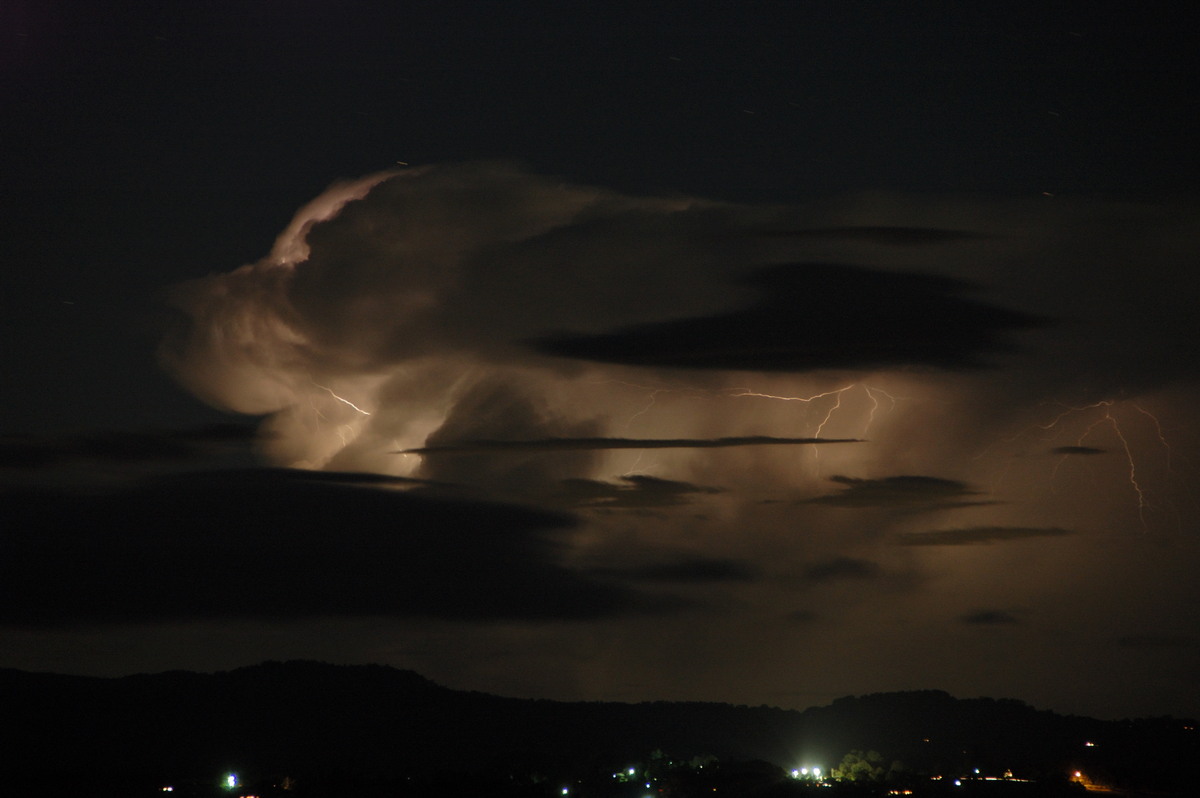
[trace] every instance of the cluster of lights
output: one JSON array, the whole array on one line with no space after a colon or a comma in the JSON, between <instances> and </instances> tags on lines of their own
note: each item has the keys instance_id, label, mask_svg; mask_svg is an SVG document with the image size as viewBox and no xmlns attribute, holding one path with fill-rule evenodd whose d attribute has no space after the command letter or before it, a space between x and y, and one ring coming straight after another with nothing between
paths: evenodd
<instances>
[{"instance_id":1,"label":"cluster of lights","mask_svg":"<svg viewBox=\"0 0 1200 798\"><path fill-rule=\"evenodd\" d=\"M820 767L804 767L797 769L793 769L790 774L793 779L804 779L811 778L816 780L820 780L822 771Z\"/></svg>"}]
</instances>

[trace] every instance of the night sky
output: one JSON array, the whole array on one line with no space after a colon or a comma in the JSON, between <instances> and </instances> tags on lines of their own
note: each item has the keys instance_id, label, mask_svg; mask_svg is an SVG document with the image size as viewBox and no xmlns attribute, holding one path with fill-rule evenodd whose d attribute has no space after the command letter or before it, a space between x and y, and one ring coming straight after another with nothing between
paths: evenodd
<instances>
[{"instance_id":1,"label":"night sky","mask_svg":"<svg viewBox=\"0 0 1200 798\"><path fill-rule=\"evenodd\" d=\"M787 2L711 4L626 2L16 2L0 6L0 325L0 666L105 676L172 669L212 670L293 657L411 668L447 686L530 698L713 701L805 708L845 694L932 688L1102 717L1200 714L1200 415L1200 211L1198 155L1200 18L1183 3L1006 4Z\"/></svg>"}]
</instances>

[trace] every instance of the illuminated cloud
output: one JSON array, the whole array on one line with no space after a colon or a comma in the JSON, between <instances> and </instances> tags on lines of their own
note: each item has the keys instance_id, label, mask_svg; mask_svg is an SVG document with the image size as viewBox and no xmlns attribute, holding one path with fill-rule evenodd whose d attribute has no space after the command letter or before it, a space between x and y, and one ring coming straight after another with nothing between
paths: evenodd
<instances>
[{"instance_id":1,"label":"illuminated cloud","mask_svg":"<svg viewBox=\"0 0 1200 798\"><path fill-rule=\"evenodd\" d=\"M894 445L879 427L915 407L901 391L918 390L927 400L959 376L951 413L975 429L1037 411L1040 402L1076 403L1195 375L1189 349L1200 336L1183 290L1158 292L1154 328L1130 326L1143 298L1135 292L1105 293L1105 279L1075 279L1095 271L1116 214L1142 239L1157 242L1157 261L1139 263L1146 280L1171 286L1170 264L1187 256L1188 216L1080 204L1030 205L877 196L820 207L751 207L687 197L638 197L535 175L506 164L472 163L392 171L334 187L300 212L267 256L254 264L178 286L171 296L178 320L161 345L161 361L189 390L222 409L265 416L263 450L274 462L295 467L377 471L449 479L476 476L496 491L511 488L523 479L610 478L613 455L592 447L618 448L627 440L675 441L750 438L870 438L874 447ZM853 427L817 414L802 434L780 434L782 410L762 414L765 402L697 402L664 424L658 409L686 397L773 396L776 400L815 397L869 376ZM432 454L432 448L472 441L544 441L574 439L557 460L534 464L494 450L490 464L474 470ZM1120 346L1095 347L1095 327L1111 328ZM657 421L640 435L627 427L648 411ZM1071 317L1059 320L1065 280L1070 285Z\"/></svg>"},{"instance_id":2,"label":"illuminated cloud","mask_svg":"<svg viewBox=\"0 0 1200 798\"><path fill-rule=\"evenodd\" d=\"M306 484L305 504L239 502L216 526L250 530L246 545L294 522L307 538L361 549L370 564L338 552L331 563L372 577L326 607L334 619L373 614L437 630L427 648L412 648L407 624L387 651L419 670L455 661L458 675L482 685L503 666L461 650L518 652L504 668L573 696L626 696L628 684L649 685L639 699L702 683L724 699L735 669L790 687L798 659L825 674L851 668L861 685L954 681L946 609L955 629L1002 629L1048 661L1063 653L1011 607L1104 641L1116 634L1096 624L1142 602L1130 618L1196 606L1156 591L1162 573L1195 561L1186 526L1200 357L1200 328L1191 287L1200 216L1180 204L1139 205L1066 198L1010 199L864 194L783 207L755 207L683 197L640 197L579 185L493 163L409 169L336 188L300 214L266 259L175 288L177 323L162 344L161 359L188 389L222 409L262 416L259 450L270 463L302 469L381 474L413 481L376 485ZM340 512L352 491L398 494ZM382 557L379 540L412 547L424 557ZM268 616L276 594L265 588L244 610ZM676 609L669 643L649 612ZM1095 668L1121 674L1120 645ZM911 646L911 661L879 657L894 644ZM1043 701L1055 688L1026 684L1020 694ZM826 645L814 649L806 632L819 624ZM327 548L308 541L299 549L325 558ZM440 584L443 603L416 590ZM398 592L381 598L385 571ZM191 511L172 503L162 518ZM317 536L318 521L339 537ZM198 539L188 520L181 539Z\"/></svg>"},{"instance_id":3,"label":"illuminated cloud","mask_svg":"<svg viewBox=\"0 0 1200 798\"><path fill-rule=\"evenodd\" d=\"M420 459L390 454L468 440L518 438L499 415L525 405L519 420L525 438L622 438L606 426L611 390L595 386L628 379L619 368L569 361L608 362L675 370L784 372L912 366L957 369L980 366L1013 346L1006 334L1039 323L1039 317L973 297L968 282L918 270L795 259L809 247L846 239L919 252L930 246L952 247L984 234L910 225L858 225L805 228L788 209L742 207L690 198L633 197L535 176L503 164L435 166L383 174L336 186L298 213L266 259L177 287L172 301L180 317L159 351L164 365L195 394L224 409L271 416L265 426L267 455L285 465L411 472ZM589 477L596 458L578 457L559 476ZM671 436L671 440L733 438L712 434ZM697 386L723 377L679 377ZM771 434L757 429L741 439Z\"/></svg>"}]
</instances>

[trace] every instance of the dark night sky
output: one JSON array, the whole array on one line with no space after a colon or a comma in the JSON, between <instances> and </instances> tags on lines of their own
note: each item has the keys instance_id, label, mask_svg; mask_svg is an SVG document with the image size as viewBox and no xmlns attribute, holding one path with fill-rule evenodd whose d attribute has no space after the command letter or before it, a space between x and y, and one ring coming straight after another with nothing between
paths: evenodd
<instances>
[{"instance_id":1,"label":"dark night sky","mask_svg":"<svg viewBox=\"0 0 1200 798\"><path fill-rule=\"evenodd\" d=\"M1195 498L1200 323L1196 322L1198 15L1180 3L997 4L801 2L695 3L16 2L0 7L0 325L0 474L0 666L104 674L176 668L214 669L291 656L408 666L451 686L553 698L720 700L802 707L848 693L931 687L1101 716L1200 712L1200 513ZM337 215L276 243L299 209L334 184L380 173ZM750 436L857 439L854 443L729 445Z\"/></svg>"}]
</instances>

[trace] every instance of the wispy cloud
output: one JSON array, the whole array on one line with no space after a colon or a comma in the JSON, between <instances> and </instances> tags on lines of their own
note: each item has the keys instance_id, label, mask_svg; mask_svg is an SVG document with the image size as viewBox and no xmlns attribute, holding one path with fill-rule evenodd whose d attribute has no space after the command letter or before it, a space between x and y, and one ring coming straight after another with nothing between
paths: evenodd
<instances>
[{"instance_id":1,"label":"wispy cloud","mask_svg":"<svg viewBox=\"0 0 1200 798\"><path fill-rule=\"evenodd\" d=\"M994 625L1010 625L1019 623L1019 619L1013 614L1007 611L992 609L982 609L963 615L960 619L964 624L985 626Z\"/></svg>"},{"instance_id":2,"label":"wispy cloud","mask_svg":"<svg viewBox=\"0 0 1200 798\"><path fill-rule=\"evenodd\" d=\"M1105 454L1108 450L1094 447L1078 445L1070 445L1056 447L1050 450L1052 454L1059 455L1092 455Z\"/></svg>"},{"instance_id":3,"label":"wispy cloud","mask_svg":"<svg viewBox=\"0 0 1200 798\"><path fill-rule=\"evenodd\" d=\"M975 545L1049 537L1058 537L1072 534L1071 530L1055 527L1010 527L983 526L977 527L906 533L896 535L896 542L906 546L942 546Z\"/></svg>"},{"instance_id":4,"label":"wispy cloud","mask_svg":"<svg viewBox=\"0 0 1200 798\"><path fill-rule=\"evenodd\" d=\"M927 509L944 507L948 504L955 506L965 506L986 503L971 501L967 498L978 494L963 482L935 477L903 475L873 479L864 479L838 475L830 477L830 481L845 486L842 491L809 499L808 503L845 507L912 507L928 505Z\"/></svg>"},{"instance_id":5,"label":"wispy cloud","mask_svg":"<svg viewBox=\"0 0 1200 798\"><path fill-rule=\"evenodd\" d=\"M870 560L841 556L810 564L804 569L803 574L806 579L815 582L826 582L840 580L866 580L878 578L883 572L882 568L876 563Z\"/></svg>"},{"instance_id":6,"label":"wispy cloud","mask_svg":"<svg viewBox=\"0 0 1200 798\"><path fill-rule=\"evenodd\" d=\"M688 438L668 439L638 439L609 437L585 438L554 438L522 440L479 439L400 450L396 454L415 454L428 455L473 453L495 451L558 451L627 449L717 448L751 446L834 444L862 442L858 439L803 438L789 438L766 436L743 436L703 439Z\"/></svg>"},{"instance_id":7,"label":"wispy cloud","mask_svg":"<svg viewBox=\"0 0 1200 798\"><path fill-rule=\"evenodd\" d=\"M905 246L918 247L969 240L984 239L992 237L988 234L971 231L921 227L881 226L840 226L834 227L783 229L762 231L758 234L785 238L842 241L857 241L886 246Z\"/></svg>"},{"instance_id":8,"label":"wispy cloud","mask_svg":"<svg viewBox=\"0 0 1200 798\"><path fill-rule=\"evenodd\" d=\"M840 264L797 263L770 266L755 271L746 281L760 292L757 301L740 310L614 329L603 333L547 335L534 341L535 348L543 353L577 359L632 365L717 370L798 371L923 366L956 369L978 368L986 363L985 356L1013 348L1001 334L1044 324L1047 320L961 296L967 287L958 281L926 274L887 272Z\"/></svg>"},{"instance_id":9,"label":"wispy cloud","mask_svg":"<svg viewBox=\"0 0 1200 798\"><path fill-rule=\"evenodd\" d=\"M1116 641L1117 645L1123 648L1142 649L1175 649L1200 647L1200 638L1193 636L1174 634L1166 634L1146 633L1119 637Z\"/></svg>"},{"instance_id":10,"label":"wispy cloud","mask_svg":"<svg viewBox=\"0 0 1200 798\"><path fill-rule=\"evenodd\" d=\"M616 508L645 508L675 506L691 502L697 496L721 493L720 489L646 475L633 474L620 477L618 483L587 479L570 479L560 483L558 492L553 495L552 499L567 506L611 509Z\"/></svg>"},{"instance_id":11,"label":"wispy cloud","mask_svg":"<svg viewBox=\"0 0 1200 798\"><path fill-rule=\"evenodd\" d=\"M687 584L703 584L727 582L749 582L757 580L761 575L761 568L745 562L726 558L713 558L689 556L673 561L652 563L625 569L608 569L597 572L605 574L640 580Z\"/></svg>"}]
</instances>

